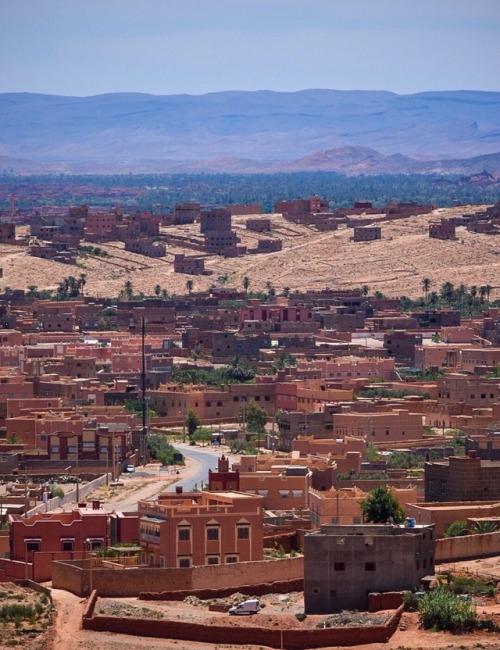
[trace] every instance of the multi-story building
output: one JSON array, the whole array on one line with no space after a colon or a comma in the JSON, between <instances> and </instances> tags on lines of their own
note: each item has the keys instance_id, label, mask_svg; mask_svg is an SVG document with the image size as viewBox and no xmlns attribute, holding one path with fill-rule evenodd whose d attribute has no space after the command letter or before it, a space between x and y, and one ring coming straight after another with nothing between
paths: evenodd
<instances>
[{"instance_id":1,"label":"multi-story building","mask_svg":"<svg viewBox=\"0 0 500 650\"><path fill-rule=\"evenodd\" d=\"M429 238L435 238L445 240L454 240L456 237L456 229L455 224L446 220L442 220L438 222L431 222L429 225Z\"/></svg>"},{"instance_id":2,"label":"multi-story building","mask_svg":"<svg viewBox=\"0 0 500 650\"><path fill-rule=\"evenodd\" d=\"M368 610L368 593L375 592L410 590L417 589L423 576L434 573L434 553L435 539L433 526L361 525L357 526L323 525L320 530L307 534L304 539L304 590L305 612L309 614L325 614L342 610Z\"/></svg>"},{"instance_id":3,"label":"multi-story building","mask_svg":"<svg viewBox=\"0 0 500 650\"><path fill-rule=\"evenodd\" d=\"M185 203L183 204L179 204L175 206L173 214L173 221L174 225L180 225L191 224L196 222L200 220L200 203Z\"/></svg>"},{"instance_id":4,"label":"multi-story building","mask_svg":"<svg viewBox=\"0 0 500 650\"><path fill-rule=\"evenodd\" d=\"M472 449L467 456L451 456L448 460L429 462L425 464L425 502L470 501L483 501L500 500L500 461L481 460Z\"/></svg>"},{"instance_id":5,"label":"multi-story building","mask_svg":"<svg viewBox=\"0 0 500 650\"><path fill-rule=\"evenodd\" d=\"M350 412L334 414L333 421L333 437L356 436L365 437L369 443L374 444L386 442L392 442L403 443L409 440L418 440L422 438L423 432L423 417L421 413L412 413L407 410L394 408L391 412L369 412L365 413L355 412Z\"/></svg>"},{"instance_id":6,"label":"multi-story building","mask_svg":"<svg viewBox=\"0 0 500 650\"><path fill-rule=\"evenodd\" d=\"M326 524L357 525L363 523L364 519L360 504L369 494L355 486L344 488L324 490L309 489L309 503L311 522L316 529ZM407 503L415 503L417 499L417 487L399 488L389 488L391 493L406 510Z\"/></svg>"},{"instance_id":7,"label":"multi-story building","mask_svg":"<svg viewBox=\"0 0 500 650\"><path fill-rule=\"evenodd\" d=\"M353 238L354 242L360 242L380 240L381 238L381 226L364 226L362 227L354 227L354 234Z\"/></svg>"},{"instance_id":8,"label":"multi-story building","mask_svg":"<svg viewBox=\"0 0 500 650\"><path fill-rule=\"evenodd\" d=\"M140 542L142 549L142 560L150 566L187 568L192 566L224 564L261 560L263 556L263 501L261 496L229 491L227 492L199 492L168 494L160 494L157 501L139 501L138 507L140 522Z\"/></svg>"}]
</instances>

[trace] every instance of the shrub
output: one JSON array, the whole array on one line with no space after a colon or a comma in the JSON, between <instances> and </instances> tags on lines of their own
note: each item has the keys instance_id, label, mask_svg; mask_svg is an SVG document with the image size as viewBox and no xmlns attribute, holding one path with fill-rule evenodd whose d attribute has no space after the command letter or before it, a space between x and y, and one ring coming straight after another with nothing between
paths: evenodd
<instances>
[{"instance_id":1,"label":"shrub","mask_svg":"<svg viewBox=\"0 0 500 650\"><path fill-rule=\"evenodd\" d=\"M478 623L476 609L472 602L460 598L455 594L443 587L438 588L425 594L419 601L418 608L422 627L425 629L445 630L458 633L470 631L476 628Z\"/></svg>"},{"instance_id":2,"label":"shrub","mask_svg":"<svg viewBox=\"0 0 500 650\"><path fill-rule=\"evenodd\" d=\"M303 621L307 618L307 614L303 612L300 612L295 614L296 619L301 622Z\"/></svg>"}]
</instances>

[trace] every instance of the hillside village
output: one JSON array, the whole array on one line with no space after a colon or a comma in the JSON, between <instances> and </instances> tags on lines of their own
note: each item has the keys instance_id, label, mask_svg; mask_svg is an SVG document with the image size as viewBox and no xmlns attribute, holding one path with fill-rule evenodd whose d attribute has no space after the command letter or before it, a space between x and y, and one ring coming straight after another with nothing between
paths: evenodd
<instances>
[{"instance_id":1,"label":"hillside village","mask_svg":"<svg viewBox=\"0 0 500 650\"><path fill-rule=\"evenodd\" d=\"M499 252L500 204L442 212L428 205L389 203L382 209L361 201L348 210L332 210L320 197L277 203L274 215L262 215L258 205L202 208L199 204L181 204L169 215L94 211L85 206L22 215L12 208L0 222L0 262L3 267L0 321L0 583L21 580L45 583L89 599L83 628L116 631L118 623L95 612L96 598L136 597L153 600L180 600L189 595L207 599L250 590L252 594L303 592L303 613L313 618L345 610L394 610L389 622L370 630L373 640L388 641L400 622L403 591L427 588L442 563L500 555L500 305L494 265ZM393 228L418 228L419 238L430 246L484 249L493 261L486 272L481 266L443 279L405 269L408 282L399 292L367 280L357 285L356 256L371 258L366 249L381 242L404 247L405 233L395 242ZM137 509L107 512L97 495L100 486L123 484L122 473L153 464L178 463L195 446L217 452L218 465L195 491L177 490L138 500ZM301 285L301 232L305 243L342 250L345 282L321 281L328 254L308 274L316 276L310 287ZM325 638L322 630L295 633L294 648L365 643L367 633L359 627ZM401 506L383 521L367 515L370 496L383 493ZM153 636L194 639L195 631L161 622ZM279 648L280 638L251 630L248 641ZM295 283L281 266L286 252L296 256ZM150 440L162 439L178 456L161 457ZM229 643L235 639L215 625L207 638ZM60 489L64 478L76 492Z\"/></svg>"}]
</instances>

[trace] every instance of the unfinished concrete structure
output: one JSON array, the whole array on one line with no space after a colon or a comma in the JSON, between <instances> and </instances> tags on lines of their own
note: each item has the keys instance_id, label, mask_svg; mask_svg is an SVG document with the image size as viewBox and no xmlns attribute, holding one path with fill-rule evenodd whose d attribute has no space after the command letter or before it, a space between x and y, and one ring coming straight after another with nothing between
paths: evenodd
<instances>
[{"instance_id":1,"label":"unfinished concrete structure","mask_svg":"<svg viewBox=\"0 0 500 650\"><path fill-rule=\"evenodd\" d=\"M444 240L454 240L456 237L456 227L454 223L450 221L446 220L442 220L438 222L431 222L429 225L429 237Z\"/></svg>"},{"instance_id":2,"label":"unfinished concrete structure","mask_svg":"<svg viewBox=\"0 0 500 650\"><path fill-rule=\"evenodd\" d=\"M372 227L365 226L362 227L354 227L354 232L353 241L358 242L370 241L381 240L381 226L370 226Z\"/></svg>"},{"instance_id":3,"label":"unfinished concrete structure","mask_svg":"<svg viewBox=\"0 0 500 650\"><path fill-rule=\"evenodd\" d=\"M396 525L369 524L357 526L323 525L320 530L307 534L304 539L304 591L305 613L310 614L326 614L344 609L353 610L368 610L368 593L375 592L410 590L418 588L421 578L434 572L434 554L435 538L433 525L408 527Z\"/></svg>"}]
</instances>

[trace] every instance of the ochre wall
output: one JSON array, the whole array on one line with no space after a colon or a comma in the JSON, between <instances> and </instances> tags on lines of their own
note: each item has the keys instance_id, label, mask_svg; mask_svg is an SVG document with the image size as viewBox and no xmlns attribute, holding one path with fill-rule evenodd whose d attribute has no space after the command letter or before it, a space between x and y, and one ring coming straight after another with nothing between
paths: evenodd
<instances>
[{"instance_id":1,"label":"ochre wall","mask_svg":"<svg viewBox=\"0 0 500 650\"><path fill-rule=\"evenodd\" d=\"M137 596L140 592L189 591L211 589L216 585L218 589L231 588L237 589L242 585L259 585L264 575L267 582L279 582L303 578L303 556L293 558L280 559L258 562L248 562L225 565L204 566L179 569L140 568L121 570L108 570L100 567L95 560L92 569L92 584L101 596ZM54 588L61 588L81 596L89 595L90 589L90 566L88 561L54 562L52 578Z\"/></svg>"},{"instance_id":2,"label":"ochre wall","mask_svg":"<svg viewBox=\"0 0 500 650\"><path fill-rule=\"evenodd\" d=\"M435 557L435 562L443 562L475 558L485 556L491 556L500 554L500 532L445 538L436 540Z\"/></svg>"},{"instance_id":3,"label":"ochre wall","mask_svg":"<svg viewBox=\"0 0 500 650\"><path fill-rule=\"evenodd\" d=\"M82 628L140 636L178 639L217 644L240 644L243 632L246 644L294 650L336 646L346 646L387 642L396 630L402 611L401 607L384 626L351 627L318 629L274 629L245 626L244 630L240 627L231 627L229 617L225 625L215 626L207 626L182 621L165 621L146 619L129 619L99 616L83 619Z\"/></svg>"}]
</instances>

